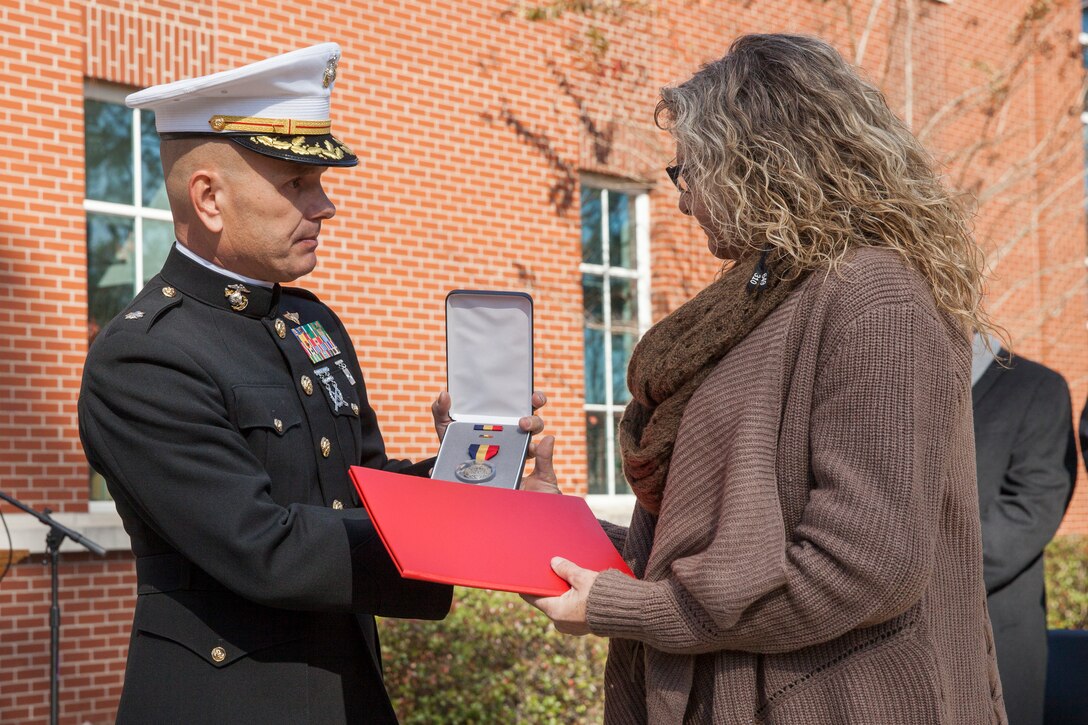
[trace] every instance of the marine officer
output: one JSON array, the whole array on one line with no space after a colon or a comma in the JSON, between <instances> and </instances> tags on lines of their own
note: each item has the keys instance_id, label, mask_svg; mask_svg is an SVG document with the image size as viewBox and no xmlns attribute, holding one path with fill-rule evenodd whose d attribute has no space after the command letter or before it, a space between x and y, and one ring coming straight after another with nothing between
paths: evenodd
<instances>
[{"instance_id":1,"label":"marine officer","mask_svg":"<svg viewBox=\"0 0 1088 725\"><path fill-rule=\"evenodd\" d=\"M162 270L100 334L88 354L79 403L80 436L90 462L107 480L136 557L138 593L118 722L384 723L397 721L383 684L374 615L442 619L451 604L451 587L401 579L354 494L347 471L352 464L426 476L431 461L415 463L388 458L352 342L337 315L305 289L281 287L315 268L321 225L336 212L321 183L329 167L354 166L358 158L332 134L329 109L341 49L328 42L213 75L149 88L128 97L128 106L154 110L177 241ZM449 420L449 396L443 393L432 408L440 438ZM550 438L541 441L536 478L550 479ZM539 433L543 423L535 416L521 420L522 428Z\"/></svg>"}]
</instances>

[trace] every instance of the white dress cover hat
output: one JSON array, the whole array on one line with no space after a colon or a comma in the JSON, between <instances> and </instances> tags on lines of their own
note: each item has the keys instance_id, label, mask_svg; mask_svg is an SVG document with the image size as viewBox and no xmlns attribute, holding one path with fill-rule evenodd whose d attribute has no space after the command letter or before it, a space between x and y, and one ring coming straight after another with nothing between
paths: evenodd
<instances>
[{"instance_id":1,"label":"white dress cover hat","mask_svg":"<svg viewBox=\"0 0 1088 725\"><path fill-rule=\"evenodd\" d=\"M129 107L154 110L157 130L163 139L203 136L222 136L254 152L299 163L328 166L355 166L359 160L346 145L331 134L330 97L341 53L337 43L323 43L276 56L241 67L205 76L150 87L129 95L125 100Z\"/></svg>"}]
</instances>

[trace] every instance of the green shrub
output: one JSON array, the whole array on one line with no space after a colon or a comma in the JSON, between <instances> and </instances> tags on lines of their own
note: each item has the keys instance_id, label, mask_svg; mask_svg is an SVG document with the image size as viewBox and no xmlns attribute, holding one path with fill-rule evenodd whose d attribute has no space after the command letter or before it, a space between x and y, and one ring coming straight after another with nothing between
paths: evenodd
<instances>
[{"instance_id":1,"label":"green shrub","mask_svg":"<svg viewBox=\"0 0 1088 725\"><path fill-rule=\"evenodd\" d=\"M600 722L603 718L603 673L608 641L591 636L575 638L557 633L545 616L513 594L456 588L451 614L442 622L380 619L385 680L401 723L567 723Z\"/></svg>"},{"instance_id":2,"label":"green shrub","mask_svg":"<svg viewBox=\"0 0 1088 725\"><path fill-rule=\"evenodd\" d=\"M558 634L545 617L513 594L457 588L451 614L442 622L380 619L386 683L402 723L541 723L545 724L598 722L603 719L603 675L607 641L592 636L577 638ZM1046 566L1049 628L1088 629L1088 536L1058 536L1046 549Z\"/></svg>"},{"instance_id":3,"label":"green shrub","mask_svg":"<svg viewBox=\"0 0 1088 725\"><path fill-rule=\"evenodd\" d=\"M1045 557L1045 570L1048 614L1048 627L1054 629L1088 629L1088 537L1069 535L1056 537L1047 547Z\"/></svg>"}]
</instances>

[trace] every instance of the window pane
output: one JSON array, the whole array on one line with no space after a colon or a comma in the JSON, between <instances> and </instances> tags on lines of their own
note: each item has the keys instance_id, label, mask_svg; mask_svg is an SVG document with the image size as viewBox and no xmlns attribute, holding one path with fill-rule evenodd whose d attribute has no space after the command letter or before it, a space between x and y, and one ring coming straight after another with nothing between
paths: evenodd
<instances>
[{"instance_id":1,"label":"window pane","mask_svg":"<svg viewBox=\"0 0 1088 725\"><path fill-rule=\"evenodd\" d=\"M581 223L582 245L582 262L596 264L603 264L602 220L601 191L597 189L583 187L581 194Z\"/></svg>"},{"instance_id":2,"label":"window pane","mask_svg":"<svg viewBox=\"0 0 1088 725\"><path fill-rule=\"evenodd\" d=\"M613 329L634 332L638 331L638 313L637 284L635 280L614 276L610 276L609 280L611 309L611 325Z\"/></svg>"},{"instance_id":3,"label":"window pane","mask_svg":"<svg viewBox=\"0 0 1088 725\"><path fill-rule=\"evenodd\" d=\"M588 494L607 494L607 446L606 414L601 412L587 411L586 416L587 481Z\"/></svg>"},{"instance_id":4,"label":"window pane","mask_svg":"<svg viewBox=\"0 0 1088 725\"><path fill-rule=\"evenodd\" d=\"M597 275L583 274L584 340L585 365L584 369L585 383L585 402L605 404L605 389L606 375L605 366L603 292L603 278Z\"/></svg>"},{"instance_id":5,"label":"window pane","mask_svg":"<svg viewBox=\"0 0 1088 725\"><path fill-rule=\"evenodd\" d=\"M631 197L626 194L609 191L609 244L610 248L609 265L619 267L632 268L636 267L634 236L634 218Z\"/></svg>"},{"instance_id":6,"label":"window pane","mask_svg":"<svg viewBox=\"0 0 1088 725\"><path fill-rule=\"evenodd\" d=\"M174 228L172 222L167 222L144 219L143 224L143 271L144 279L140 282L144 283L161 270L164 264L174 240Z\"/></svg>"},{"instance_id":7,"label":"window pane","mask_svg":"<svg viewBox=\"0 0 1088 725\"><path fill-rule=\"evenodd\" d=\"M86 191L86 198L134 205L132 133L132 112L123 105L87 99L85 105Z\"/></svg>"},{"instance_id":8,"label":"window pane","mask_svg":"<svg viewBox=\"0 0 1088 725\"><path fill-rule=\"evenodd\" d=\"M153 111L141 110L140 114L141 122L141 170L142 194L141 205L166 210L169 206L160 158L160 140L155 128L155 115Z\"/></svg>"},{"instance_id":9,"label":"window pane","mask_svg":"<svg viewBox=\"0 0 1088 725\"><path fill-rule=\"evenodd\" d=\"M619 439L620 422L622 417L622 412L614 414L614 448L615 454L614 467L615 471L614 484L614 493L618 495L630 495L632 492L623 474L621 449Z\"/></svg>"},{"instance_id":10,"label":"window pane","mask_svg":"<svg viewBox=\"0 0 1088 725\"><path fill-rule=\"evenodd\" d=\"M631 353L637 341L637 336L630 333L624 333L618 334L612 333L612 378L613 400L614 404L625 404L631 397L627 388L626 379L627 365L630 359Z\"/></svg>"},{"instance_id":11,"label":"window pane","mask_svg":"<svg viewBox=\"0 0 1088 725\"><path fill-rule=\"evenodd\" d=\"M606 379L605 366L604 331L587 327L584 331L584 340L585 344L584 365L585 402L589 404L606 404L605 393L605 385Z\"/></svg>"},{"instance_id":12,"label":"window pane","mask_svg":"<svg viewBox=\"0 0 1088 725\"><path fill-rule=\"evenodd\" d=\"M603 326L604 322L603 297L603 277L591 274L583 274L582 278L583 292L584 325Z\"/></svg>"},{"instance_id":13,"label":"window pane","mask_svg":"<svg viewBox=\"0 0 1088 725\"><path fill-rule=\"evenodd\" d=\"M101 328L120 311L134 297L135 283L135 266L133 262L134 244L134 219L90 213L87 218L89 337L92 341Z\"/></svg>"}]
</instances>

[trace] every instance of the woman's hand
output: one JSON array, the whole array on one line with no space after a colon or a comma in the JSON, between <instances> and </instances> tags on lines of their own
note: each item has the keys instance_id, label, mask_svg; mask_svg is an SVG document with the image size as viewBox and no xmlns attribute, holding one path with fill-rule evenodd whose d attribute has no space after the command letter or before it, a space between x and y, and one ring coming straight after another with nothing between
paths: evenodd
<instances>
[{"instance_id":1,"label":"woman's hand","mask_svg":"<svg viewBox=\"0 0 1088 725\"><path fill-rule=\"evenodd\" d=\"M586 607L589 592L600 572L582 568L562 557L554 557L551 562L552 570L571 585L571 589L559 597L541 597L529 595L521 595L524 600L541 611L552 620L557 631L568 635L582 636L590 633L587 620Z\"/></svg>"}]
</instances>

